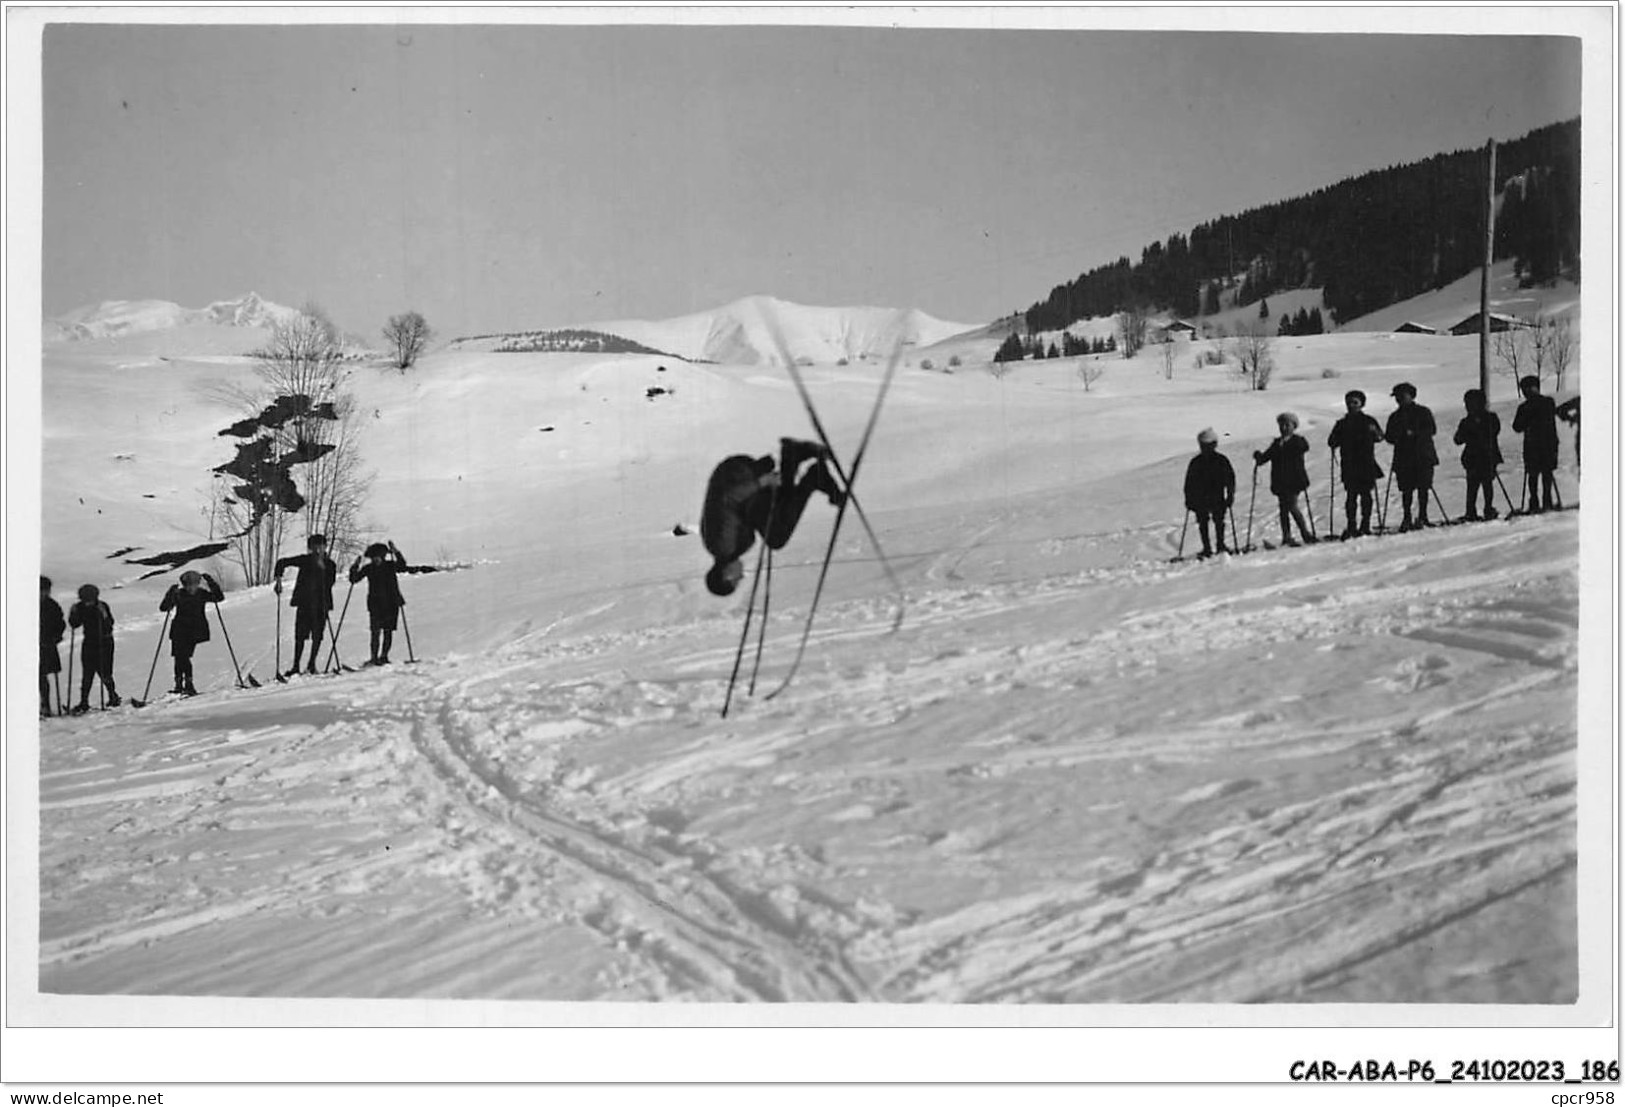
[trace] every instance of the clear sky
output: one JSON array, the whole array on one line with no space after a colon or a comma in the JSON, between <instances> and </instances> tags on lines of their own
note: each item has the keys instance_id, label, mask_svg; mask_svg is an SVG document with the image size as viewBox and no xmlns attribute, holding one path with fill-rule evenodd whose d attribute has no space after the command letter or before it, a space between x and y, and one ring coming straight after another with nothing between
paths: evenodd
<instances>
[{"instance_id":1,"label":"clear sky","mask_svg":"<svg viewBox=\"0 0 1625 1107\"><path fill-rule=\"evenodd\" d=\"M106 299L167 299L192 307L251 291L292 306L314 298L345 328L372 334L391 313L415 307L445 336L632 317L663 319L760 293L809 304L917 307L949 321L980 322L1029 305L1082 271L1216 216L1299 194L1360 172L1519 134L1580 113L1580 50L1577 38L908 27L432 25L359 26L53 25L43 45L43 309L49 315Z\"/></svg>"}]
</instances>

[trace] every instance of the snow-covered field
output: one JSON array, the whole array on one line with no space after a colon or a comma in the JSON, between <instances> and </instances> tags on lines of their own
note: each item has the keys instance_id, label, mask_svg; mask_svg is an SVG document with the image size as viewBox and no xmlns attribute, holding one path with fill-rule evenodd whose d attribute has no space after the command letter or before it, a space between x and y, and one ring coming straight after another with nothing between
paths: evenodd
<instances>
[{"instance_id":1,"label":"snow-covered field","mask_svg":"<svg viewBox=\"0 0 1625 1107\"><path fill-rule=\"evenodd\" d=\"M723 601L706 593L695 521L711 464L810 430L781 369L652 358L444 351L405 374L358 368L368 462L379 474L368 517L414 561L470 567L403 578L415 664L274 685L274 597L226 578L225 620L239 660L265 687L239 691L220 636L199 651L200 698L42 722L39 745L39 991L70 995L1004 1003L1341 1001L1568 1004L1578 996L1577 745L1609 737L1579 730L1580 512L1179 564L1182 472L1202 426L1215 427L1242 480L1237 513L1246 528L1251 450L1268 442L1277 410L1297 411L1309 441L1314 515L1326 527L1328 432L1352 386L1385 418L1392 383L1412 380L1441 423L1439 492L1453 515L1463 509L1462 475L1448 440L1476 374L1477 341L1368 332L1278 340L1275 384L1254 394L1183 347L1170 381L1154 348L1083 387L1076 359L898 373L857 489L907 593L903 624L890 631L896 599L858 526L845 527L803 667L785 693L767 700L792 657L833 512L816 502L776 566L758 694L718 717L749 589ZM206 472L230 453L215 432L238 416L219 386L249 374L248 362L126 354L48 346L44 369L44 568L65 604L81 580L100 584L118 619L120 691L141 696L167 582L109 555L183 548L203 540ZM804 373L838 449L851 450L868 415L881 365L819 361ZM1510 381L1495 379L1504 453L1515 459ZM367 649L358 596L339 649L354 664ZM1265 473L1252 534L1277 538ZM1571 441L1565 433L1561 491L1580 499Z\"/></svg>"}]
</instances>

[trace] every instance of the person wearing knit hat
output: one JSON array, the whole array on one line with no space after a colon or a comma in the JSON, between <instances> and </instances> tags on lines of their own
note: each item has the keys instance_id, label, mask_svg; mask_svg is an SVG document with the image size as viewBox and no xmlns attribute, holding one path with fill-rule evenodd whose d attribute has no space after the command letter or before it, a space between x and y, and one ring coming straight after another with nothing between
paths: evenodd
<instances>
[{"instance_id":1,"label":"person wearing knit hat","mask_svg":"<svg viewBox=\"0 0 1625 1107\"><path fill-rule=\"evenodd\" d=\"M1383 439L1383 430L1376 420L1364 411L1366 396L1361 390L1352 390L1345 394L1346 414L1332 427L1327 444L1341 462L1342 481L1345 492L1345 527L1340 536L1344 540L1360 535L1369 535L1376 483L1385 475L1375 457L1375 445ZM1333 524L1328 520L1328 532ZM1356 526L1356 507L1359 521Z\"/></svg>"},{"instance_id":2,"label":"person wearing knit hat","mask_svg":"<svg viewBox=\"0 0 1625 1107\"><path fill-rule=\"evenodd\" d=\"M179 585L171 584L158 606L161 612L174 612L170 626L169 637L171 642L174 677L173 693L188 696L197 695L192 660L197 645L210 640L210 628L206 605L224 600L223 592L212 575L189 570L181 575Z\"/></svg>"},{"instance_id":3,"label":"person wearing knit hat","mask_svg":"<svg viewBox=\"0 0 1625 1107\"><path fill-rule=\"evenodd\" d=\"M94 681L99 678L107 695L107 706L116 707L122 702L116 691L113 675L115 653L113 635L114 618L108 604L99 599L99 590L94 584L84 584L78 591L79 601L70 608L68 620L70 628L83 628L83 636L80 657L83 667L79 702L73 710L76 715L89 711L88 695Z\"/></svg>"},{"instance_id":4,"label":"person wearing knit hat","mask_svg":"<svg viewBox=\"0 0 1625 1107\"><path fill-rule=\"evenodd\" d=\"M1478 500L1481 491L1484 504L1483 519L1494 520L1498 514L1493 504L1495 483L1499 466L1504 460L1498 445L1498 437L1501 426L1498 416L1489 410L1484 392L1476 388L1467 390L1462 397L1466 414L1459 423L1453 438L1455 444L1463 446L1461 461L1466 475L1467 495L1465 520L1479 521Z\"/></svg>"},{"instance_id":5,"label":"person wearing knit hat","mask_svg":"<svg viewBox=\"0 0 1625 1107\"><path fill-rule=\"evenodd\" d=\"M1391 392L1398 406L1387 421L1384 437L1393 447L1391 463L1394 480L1401 492L1403 515L1400 532L1433 525L1428 517L1434 472L1439 460L1434 443L1437 426L1431 410L1416 402L1417 389L1407 381L1394 386ZM1413 523L1413 500L1417 502Z\"/></svg>"},{"instance_id":6,"label":"person wearing knit hat","mask_svg":"<svg viewBox=\"0 0 1625 1107\"><path fill-rule=\"evenodd\" d=\"M365 548L366 565L359 556L349 569L348 577L352 586L363 579L368 579L367 607L369 612L370 658L366 664L372 666L390 664L389 653L400 610L406 605L398 584L398 574L407 568L407 561L391 540L388 544L375 542Z\"/></svg>"},{"instance_id":7,"label":"person wearing knit hat","mask_svg":"<svg viewBox=\"0 0 1625 1107\"><path fill-rule=\"evenodd\" d=\"M1184 482L1184 499L1187 510L1195 514L1202 543L1201 558L1210 557L1214 551L1209 532L1210 523L1214 529L1218 552L1225 553L1234 552L1225 545L1224 519L1234 500L1236 482L1234 470L1228 459L1218 452L1218 436L1212 428L1205 428L1198 434L1199 452L1188 464Z\"/></svg>"},{"instance_id":8,"label":"person wearing knit hat","mask_svg":"<svg viewBox=\"0 0 1625 1107\"><path fill-rule=\"evenodd\" d=\"M1283 545L1296 547L1301 543L1292 539L1290 523L1295 520L1304 542L1311 543L1318 541L1307 525L1298 504L1298 497L1310 487L1305 459L1309 448L1307 441L1297 433L1299 421L1295 413L1283 412L1276 419L1279 435L1265 451L1254 451L1255 468L1267 462L1271 465L1270 490L1277 497Z\"/></svg>"},{"instance_id":9,"label":"person wearing knit hat","mask_svg":"<svg viewBox=\"0 0 1625 1107\"><path fill-rule=\"evenodd\" d=\"M1523 461L1527 483L1528 509L1532 514L1554 508L1555 472L1559 459L1559 442L1555 401L1549 396L1541 394L1539 378L1530 374L1519 381L1519 390L1524 399L1514 413L1513 430L1523 436Z\"/></svg>"}]
</instances>

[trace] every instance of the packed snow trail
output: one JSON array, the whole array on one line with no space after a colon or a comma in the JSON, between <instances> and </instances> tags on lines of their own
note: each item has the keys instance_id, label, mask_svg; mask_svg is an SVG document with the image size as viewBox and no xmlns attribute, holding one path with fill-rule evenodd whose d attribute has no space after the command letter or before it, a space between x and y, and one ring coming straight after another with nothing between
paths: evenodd
<instances>
[{"instance_id":1,"label":"packed snow trail","mask_svg":"<svg viewBox=\"0 0 1625 1107\"><path fill-rule=\"evenodd\" d=\"M730 720L716 718L738 632L728 608L666 625L586 634L580 622L519 634L499 650L44 723L41 743L41 988L43 992L741 1001L997 1002L1367 1000L1567 1002L1575 996L1576 515L1180 564L1147 563L962 582L953 574L991 533L972 531L907 564L911 614L901 633L886 635L892 599L850 541L795 688L778 700L744 699ZM764 678L786 663L801 613L790 600L772 613ZM1166 528L1104 536L1113 546L1156 550L1171 539Z\"/></svg>"}]
</instances>

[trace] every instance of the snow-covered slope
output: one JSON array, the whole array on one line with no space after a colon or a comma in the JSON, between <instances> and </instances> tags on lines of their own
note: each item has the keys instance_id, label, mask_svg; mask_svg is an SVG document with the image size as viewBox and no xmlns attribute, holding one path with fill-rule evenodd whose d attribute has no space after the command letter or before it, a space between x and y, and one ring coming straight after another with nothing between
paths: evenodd
<instances>
[{"instance_id":1,"label":"snow-covered slope","mask_svg":"<svg viewBox=\"0 0 1625 1107\"><path fill-rule=\"evenodd\" d=\"M1359 1000L1570 1003L1576 994L1579 610L1578 513L1180 564L1182 476L1199 428L1213 425L1241 476L1237 521L1257 542L1276 532L1269 498L1245 463L1286 408L1304 421L1316 521L1330 525L1325 438L1347 388L1362 387L1383 419L1392 382L1411 379L1442 425L1440 496L1453 514L1465 497L1449 434L1476 371L1476 345L1451 338L1344 333L1281 341L1271 390L1246 392L1228 371L1108 357L1086 392L1075 359L899 373L865 461L857 491L907 595L902 629L889 632L897 598L855 519L843 529L801 673L771 700L795 650L834 513L817 500L775 565L759 685L719 719L747 597L710 597L694 522L711 465L811 431L794 390L761 341L769 300L731 315L755 364L692 364L654 357L439 351L408 374L356 371L367 462L378 471L365 538L394 537L413 563L467 566L405 578L406 620L389 668L272 684L289 659L292 612L221 564L232 653L265 686L238 690L223 634L198 652L200 698L42 722L39 752L39 987L64 994L758 1001L1018 1002ZM234 411L220 387L241 369L202 359L106 370L128 353L46 350L44 568L65 600L81 580L99 583L118 620L118 680L126 697L167 687L158 599L169 578L138 582L121 549L177 549L208 538L203 491ZM849 455L869 415L877 370L824 355L805 378L838 450ZM793 349L881 341L900 331L779 313ZM352 666L366 656L364 593L350 603L338 650ZM1567 439L1558 480L1571 502L1581 491ZM1512 388L1498 379L1492 399L1508 423Z\"/></svg>"}]
</instances>

